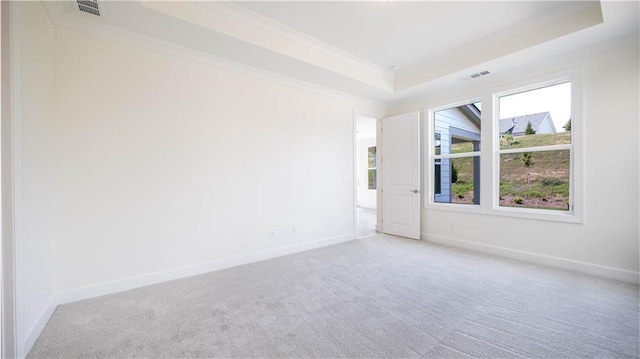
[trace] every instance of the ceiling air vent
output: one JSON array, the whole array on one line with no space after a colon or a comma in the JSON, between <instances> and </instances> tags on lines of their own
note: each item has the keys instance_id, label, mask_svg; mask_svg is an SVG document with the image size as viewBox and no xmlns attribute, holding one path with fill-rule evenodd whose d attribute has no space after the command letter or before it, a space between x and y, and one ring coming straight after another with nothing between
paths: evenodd
<instances>
[{"instance_id":1,"label":"ceiling air vent","mask_svg":"<svg viewBox=\"0 0 640 359\"><path fill-rule=\"evenodd\" d=\"M489 74L490 74L490 72L485 70L478 73L471 74L470 77L471 78L475 79L481 77L481 76L485 76Z\"/></svg>"},{"instance_id":2,"label":"ceiling air vent","mask_svg":"<svg viewBox=\"0 0 640 359\"><path fill-rule=\"evenodd\" d=\"M96 16L100 16L99 6L98 5L98 1L96 0L77 0L77 2L79 10Z\"/></svg>"}]
</instances>

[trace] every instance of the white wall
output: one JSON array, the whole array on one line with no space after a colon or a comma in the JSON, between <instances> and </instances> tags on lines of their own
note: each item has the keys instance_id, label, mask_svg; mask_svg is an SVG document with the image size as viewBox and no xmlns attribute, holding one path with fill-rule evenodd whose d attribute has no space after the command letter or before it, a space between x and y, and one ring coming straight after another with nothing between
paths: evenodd
<instances>
[{"instance_id":1,"label":"white wall","mask_svg":"<svg viewBox=\"0 0 640 359\"><path fill-rule=\"evenodd\" d=\"M576 224L514 218L483 214L475 214L433 209L422 209L422 237L435 241L598 274L611 276L637 282L639 267L639 165L638 161L639 105L639 91L638 87L639 69L638 42L567 64L556 64L505 77L521 81L535 75L575 66L582 67L583 74L584 186L584 224ZM471 99L475 94L461 87L447 92L451 94L450 99L442 98L438 102L442 104L464 100L461 95L467 93ZM390 109L390 115L423 109L430 99ZM497 84L485 82L487 88L493 88ZM451 221L456 224L455 230L450 227Z\"/></svg>"},{"instance_id":2,"label":"white wall","mask_svg":"<svg viewBox=\"0 0 640 359\"><path fill-rule=\"evenodd\" d=\"M52 135L55 139L56 220L56 269L59 290L63 292L97 284L209 262L286 246L335 237L353 238L353 104L327 96L181 59L66 29L56 28L56 68L57 116ZM276 228L276 238L269 237L270 228ZM292 234L292 226L297 226L297 235Z\"/></svg>"},{"instance_id":3,"label":"white wall","mask_svg":"<svg viewBox=\"0 0 640 359\"><path fill-rule=\"evenodd\" d=\"M17 27L19 64L14 64L19 70L19 105L16 109L19 117L19 127L13 128L19 135L16 145L21 161L14 164L20 180L16 184L17 207L16 214L16 245L18 286L17 290L18 334L18 355L26 354L20 344L27 341L27 348L34 342L42 326L41 318L48 317L45 313L51 311L55 304L54 247L54 235L53 218L57 210L57 205L52 198L56 190L52 181L53 175L57 168L53 153L54 145L52 136L55 123L53 112L54 93L53 86L53 51L54 44L53 27L46 13L39 2L23 2L19 6L13 3L20 15L17 19Z\"/></svg>"}]
</instances>

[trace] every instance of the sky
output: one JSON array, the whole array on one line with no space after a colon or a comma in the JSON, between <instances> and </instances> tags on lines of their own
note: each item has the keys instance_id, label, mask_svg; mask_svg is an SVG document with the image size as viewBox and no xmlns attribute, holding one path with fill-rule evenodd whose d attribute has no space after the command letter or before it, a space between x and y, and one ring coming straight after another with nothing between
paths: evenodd
<instances>
[{"instance_id":1,"label":"sky","mask_svg":"<svg viewBox=\"0 0 640 359\"><path fill-rule=\"evenodd\" d=\"M571 82L561 84L502 97L500 99L499 110L501 119L549 111L557 132L564 132L563 127L571 117Z\"/></svg>"}]
</instances>

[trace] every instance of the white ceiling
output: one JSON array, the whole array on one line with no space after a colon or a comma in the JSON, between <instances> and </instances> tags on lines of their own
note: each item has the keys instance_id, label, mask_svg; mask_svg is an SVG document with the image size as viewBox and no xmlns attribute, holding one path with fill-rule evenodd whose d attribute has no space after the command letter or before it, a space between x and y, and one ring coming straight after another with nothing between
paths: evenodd
<instances>
[{"instance_id":1,"label":"white ceiling","mask_svg":"<svg viewBox=\"0 0 640 359\"><path fill-rule=\"evenodd\" d=\"M634 34L638 42L639 5L637 1L620 2L544 1L486 1L454 2L448 1L282 2L263 1L257 2L153 1L106 1L100 2L102 15L98 17L78 11L75 1L43 2L54 24L151 47L172 47L171 53L226 64L235 64L244 70L285 77L323 88L386 104L400 103L431 89L468 81L470 74L484 70L491 70L491 76L570 54L579 54L586 48ZM394 64L400 68L390 69Z\"/></svg>"},{"instance_id":2,"label":"white ceiling","mask_svg":"<svg viewBox=\"0 0 640 359\"><path fill-rule=\"evenodd\" d=\"M341 50L384 68L398 67L404 70L426 62L453 50L536 17L542 14L570 7L578 9L589 3L573 2L524 1L512 2L454 2L363 1L359 2L292 2L248 1L234 3L242 7L334 46Z\"/></svg>"}]
</instances>

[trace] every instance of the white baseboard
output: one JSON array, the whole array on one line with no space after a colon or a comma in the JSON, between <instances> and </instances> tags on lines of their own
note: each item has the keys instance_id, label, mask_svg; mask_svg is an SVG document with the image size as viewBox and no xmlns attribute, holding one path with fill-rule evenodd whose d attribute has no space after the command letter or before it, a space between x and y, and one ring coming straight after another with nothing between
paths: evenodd
<instances>
[{"instance_id":1,"label":"white baseboard","mask_svg":"<svg viewBox=\"0 0 640 359\"><path fill-rule=\"evenodd\" d=\"M431 242L463 248L485 253L493 255L515 259L531 263L549 266L562 269L624 281L637 284L640 282L640 273L628 270L573 260L541 254L485 244L426 233L422 233L421 238Z\"/></svg>"},{"instance_id":2,"label":"white baseboard","mask_svg":"<svg viewBox=\"0 0 640 359\"><path fill-rule=\"evenodd\" d=\"M25 358L33 346L56 309L58 304L56 296L54 297L49 304L34 327L29 333L24 342L24 348L23 353L25 353Z\"/></svg>"},{"instance_id":3,"label":"white baseboard","mask_svg":"<svg viewBox=\"0 0 640 359\"><path fill-rule=\"evenodd\" d=\"M229 258L164 271L152 273L94 285L77 288L58 293L57 300L58 304L64 304L105 295L129 290L172 280L184 278L241 265L260 261L344 242L354 240L356 236L352 233L341 235L308 242L291 245Z\"/></svg>"}]
</instances>

